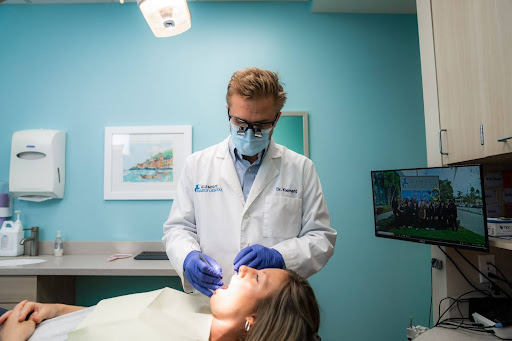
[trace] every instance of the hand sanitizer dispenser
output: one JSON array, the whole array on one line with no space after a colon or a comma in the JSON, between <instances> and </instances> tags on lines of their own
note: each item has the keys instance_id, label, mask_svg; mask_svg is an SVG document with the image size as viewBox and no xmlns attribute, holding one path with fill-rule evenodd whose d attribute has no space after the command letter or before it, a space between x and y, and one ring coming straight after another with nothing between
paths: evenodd
<instances>
[{"instance_id":1,"label":"hand sanitizer dispenser","mask_svg":"<svg viewBox=\"0 0 512 341\"><path fill-rule=\"evenodd\" d=\"M10 192L17 198L21 200L36 201L42 201L54 198L63 198L65 183L65 148L66 136L65 132L54 130L39 129L37 130L26 130L15 132L12 139L9 185Z\"/></svg>"}]
</instances>

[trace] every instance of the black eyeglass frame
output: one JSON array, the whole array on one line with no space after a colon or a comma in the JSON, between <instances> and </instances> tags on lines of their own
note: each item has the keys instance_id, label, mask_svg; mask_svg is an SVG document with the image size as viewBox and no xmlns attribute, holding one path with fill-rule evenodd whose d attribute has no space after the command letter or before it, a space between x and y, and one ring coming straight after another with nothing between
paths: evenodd
<instances>
[{"instance_id":1,"label":"black eyeglass frame","mask_svg":"<svg viewBox=\"0 0 512 341\"><path fill-rule=\"evenodd\" d=\"M247 125L247 127L237 126L239 128L237 132L238 135L244 136L247 131L247 130L251 129L254 131L255 137L257 137L261 138L262 137L261 130L263 130L259 128L255 128L255 126L267 124L271 124L272 129L275 125L278 119L280 111L276 113L276 116L273 121L259 122L254 123L248 122L237 117L233 116L230 115L230 111L228 108L228 119L230 122L232 118L239 122L239 123Z\"/></svg>"}]
</instances>

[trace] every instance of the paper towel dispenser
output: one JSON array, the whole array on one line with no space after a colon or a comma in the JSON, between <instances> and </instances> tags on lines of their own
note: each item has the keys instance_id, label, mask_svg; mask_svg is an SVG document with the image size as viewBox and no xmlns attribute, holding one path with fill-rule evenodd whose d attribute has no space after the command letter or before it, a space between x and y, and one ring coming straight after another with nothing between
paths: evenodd
<instances>
[{"instance_id":1,"label":"paper towel dispenser","mask_svg":"<svg viewBox=\"0 0 512 341\"><path fill-rule=\"evenodd\" d=\"M65 183L65 149L66 135L63 131L40 129L35 130L28 130L18 131L13 134L11 152L9 187L11 193L17 198L21 200L36 201L42 201L54 198L63 198Z\"/></svg>"}]
</instances>

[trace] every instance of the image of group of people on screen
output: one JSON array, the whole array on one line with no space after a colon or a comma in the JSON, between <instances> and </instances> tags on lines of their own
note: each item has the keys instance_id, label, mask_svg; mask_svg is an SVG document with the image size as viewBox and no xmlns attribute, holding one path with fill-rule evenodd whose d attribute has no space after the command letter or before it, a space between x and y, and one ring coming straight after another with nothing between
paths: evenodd
<instances>
[{"instance_id":1,"label":"image of group of people on screen","mask_svg":"<svg viewBox=\"0 0 512 341\"><path fill-rule=\"evenodd\" d=\"M392 209L395 220L393 224L397 227L409 227L420 228L430 230L435 230L450 229L454 231L459 231L459 224L457 220L457 206L453 200L448 200L428 201L420 198L419 202L416 198L394 198L392 201Z\"/></svg>"}]
</instances>

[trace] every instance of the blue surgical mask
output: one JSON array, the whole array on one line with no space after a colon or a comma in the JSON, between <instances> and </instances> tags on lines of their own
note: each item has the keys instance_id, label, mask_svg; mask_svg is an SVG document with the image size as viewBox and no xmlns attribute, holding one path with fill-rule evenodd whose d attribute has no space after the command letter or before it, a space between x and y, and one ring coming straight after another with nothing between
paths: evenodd
<instances>
[{"instance_id":1,"label":"blue surgical mask","mask_svg":"<svg viewBox=\"0 0 512 341\"><path fill-rule=\"evenodd\" d=\"M267 147L270 141L270 133L272 129L261 130L262 137L255 137L254 131L252 129L248 129L243 136L237 134L239 128L231 124L231 135L233 143L237 150L243 155L248 156L252 156L257 154Z\"/></svg>"}]
</instances>

